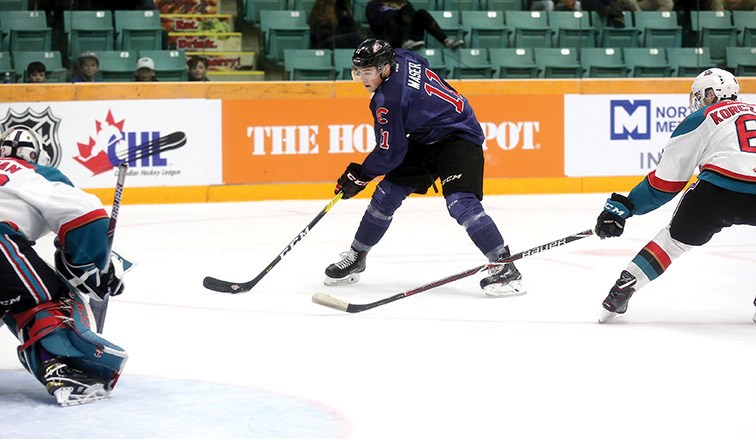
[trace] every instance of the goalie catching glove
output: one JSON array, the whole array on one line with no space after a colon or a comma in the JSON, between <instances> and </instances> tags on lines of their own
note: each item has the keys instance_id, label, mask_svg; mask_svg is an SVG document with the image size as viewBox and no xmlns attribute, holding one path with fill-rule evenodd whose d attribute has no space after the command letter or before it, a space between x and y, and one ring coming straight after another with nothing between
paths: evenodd
<instances>
[{"instance_id":1,"label":"goalie catching glove","mask_svg":"<svg viewBox=\"0 0 756 439\"><path fill-rule=\"evenodd\" d=\"M112 250L108 267L101 272L93 263L81 265L74 265L68 262L65 256L61 250L57 249L55 253L55 266L58 271L72 287L83 293L88 294L93 300L102 300L106 295L115 296L123 293L125 287L123 281L123 274L130 269L133 264L116 253Z\"/></svg>"},{"instance_id":2,"label":"goalie catching glove","mask_svg":"<svg viewBox=\"0 0 756 439\"><path fill-rule=\"evenodd\" d=\"M343 199L348 199L356 195L365 188L372 178L362 173L362 166L359 164L354 162L349 164L345 171L338 179L334 193L337 194L341 191L343 194Z\"/></svg>"},{"instance_id":3,"label":"goalie catching glove","mask_svg":"<svg viewBox=\"0 0 756 439\"><path fill-rule=\"evenodd\" d=\"M622 235L626 219L632 216L632 211L634 207L633 203L626 197L614 192L606 202L603 210L597 219L595 231L597 235L602 239L609 237L618 237Z\"/></svg>"}]
</instances>

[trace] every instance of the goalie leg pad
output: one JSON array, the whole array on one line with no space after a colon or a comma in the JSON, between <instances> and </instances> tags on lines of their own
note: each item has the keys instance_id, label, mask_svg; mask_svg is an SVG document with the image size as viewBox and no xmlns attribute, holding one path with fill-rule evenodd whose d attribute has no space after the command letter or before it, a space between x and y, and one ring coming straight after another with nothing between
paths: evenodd
<instances>
[{"instance_id":1,"label":"goalie leg pad","mask_svg":"<svg viewBox=\"0 0 756 439\"><path fill-rule=\"evenodd\" d=\"M49 302L38 306L28 311L14 314L15 325L18 329L17 334L22 343L18 349L19 357L23 365L43 383L44 369L42 365L42 350L51 356L60 358L73 367L100 379L106 384L107 390L112 390L119 378L128 356L125 350L99 336L90 329L90 319L88 305L80 294L74 294L74 297L60 302Z\"/></svg>"}]
</instances>

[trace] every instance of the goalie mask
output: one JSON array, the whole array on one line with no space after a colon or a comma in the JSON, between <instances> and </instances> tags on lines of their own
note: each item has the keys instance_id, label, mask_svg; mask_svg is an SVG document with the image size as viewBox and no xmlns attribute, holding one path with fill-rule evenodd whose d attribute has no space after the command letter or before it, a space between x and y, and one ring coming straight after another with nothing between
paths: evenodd
<instances>
[{"instance_id":1,"label":"goalie mask","mask_svg":"<svg viewBox=\"0 0 756 439\"><path fill-rule=\"evenodd\" d=\"M691 111L695 111L707 106L727 99L736 100L739 93L739 85L737 79L730 72L717 68L710 68L698 75L691 86L690 103L690 107Z\"/></svg>"},{"instance_id":2,"label":"goalie mask","mask_svg":"<svg viewBox=\"0 0 756 439\"><path fill-rule=\"evenodd\" d=\"M42 141L39 135L32 129L22 125L18 125L10 128L0 135L0 158L17 158L32 163L48 166L51 160L42 147Z\"/></svg>"}]
</instances>

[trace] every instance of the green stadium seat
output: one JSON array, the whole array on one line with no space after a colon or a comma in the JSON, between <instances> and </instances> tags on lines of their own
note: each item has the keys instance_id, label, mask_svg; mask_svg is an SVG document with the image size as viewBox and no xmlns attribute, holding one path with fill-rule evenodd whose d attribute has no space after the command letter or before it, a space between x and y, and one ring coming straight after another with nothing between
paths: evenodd
<instances>
[{"instance_id":1,"label":"green stadium seat","mask_svg":"<svg viewBox=\"0 0 756 439\"><path fill-rule=\"evenodd\" d=\"M439 0L437 3L437 9L443 10L454 11L477 11L481 10L480 0Z\"/></svg>"},{"instance_id":2,"label":"green stadium seat","mask_svg":"<svg viewBox=\"0 0 756 439\"><path fill-rule=\"evenodd\" d=\"M584 73L584 77L599 78L620 78L627 77L630 69L626 65L623 58L622 50L619 48L583 48L580 53L580 60Z\"/></svg>"},{"instance_id":3,"label":"green stadium seat","mask_svg":"<svg viewBox=\"0 0 756 439\"><path fill-rule=\"evenodd\" d=\"M505 24L509 32L509 47L534 48L552 47L551 30L549 26L546 12L536 11L505 11Z\"/></svg>"},{"instance_id":4,"label":"green stadium seat","mask_svg":"<svg viewBox=\"0 0 756 439\"><path fill-rule=\"evenodd\" d=\"M417 53L427 59L429 64L429 68L439 75L445 78L449 74L449 70L445 63L444 51L440 49L428 48L424 48L417 51Z\"/></svg>"},{"instance_id":5,"label":"green stadium seat","mask_svg":"<svg viewBox=\"0 0 756 439\"><path fill-rule=\"evenodd\" d=\"M726 53L726 66L737 76L756 76L756 47L729 47L725 49Z\"/></svg>"},{"instance_id":6,"label":"green stadium seat","mask_svg":"<svg viewBox=\"0 0 756 439\"><path fill-rule=\"evenodd\" d=\"M243 17L244 21L254 26L260 26L261 20L261 11L266 10L274 10L283 11L287 9L287 0L244 0L244 13Z\"/></svg>"},{"instance_id":7,"label":"green stadium seat","mask_svg":"<svg viewBox=\"0 0 756 439\"><path fill-rule=\"evenodd\" d=\"M316 0L290 0L288 4L289 5L289 9L302 11L306 12L305 13L308 18L310 13Z\"/></svg>"},{"instance_id":8,"label":"green stadium seat","mask_svg":"<svg viewBox=\"0 0 756 439\"><path fill-rule=\"evenodd\" d=\"M351 74L352 70L352 56L355 50L351 49L333 49L333 57L334 67L336 71L336 78L339 80L354 80Z\"/></svg>"},{"instance_id":9,"label":"green stadium seat","mask_svg":"<svg viewBox=\"0 0 756 439\"><path fill-rule=\"evenodd\" d=\"M713 67L717 67L717 64L712 61L709 47L703 47L697 48L691 47L686 47L682 48L666 48L668 62L673 70L673 76L682 77L695 77L704 70Z\"/></svg>"},{"instance_id":10,"label":"green stadium seat","mask_svg":"<svg viewBox=\"0 0 756 439\"><path fill-rule=\"evenodd\" d=\"M28 11L29 9L28 0L0 0L0 11Z\"/></svg>"},{"instance_id":11,"label":"green stadium seat","mask_svg":"<svg viewBox=\"0 0 756 439\"><path fill-rule=\"evenodd\" d=\"M640 31L634 25L633 16L632 12L628 11L623 12L625 27L621 28L607 25L597 12L591 11L591 20L597 35L597 46L607 48L639 47L640 43L639 39Z\"/></svg>"},{"instance_id":12,"label":"green stadium seat","mask_svg":"<svg viewBox=\"0 0 756 439\"><path fill-rule=\"evenodd\" d=\"M522 4L522 0L481 0L481 10L512 11L519 11L523 10Z\"/></svg>"},{"instance_id":13,"label":"green stadium seat","mask_svg":"<svg viewBox=\"0 0 756 439\"><path fill-rule=\"evenodd\" d=\"M547 13L549 25L552 31L552 40L553 47L564 48L573 48L596 47L596 32L590 21L590 14L580 11L553 11Z\"/></svg>"},{"instance_id":14,"label":"green stadium seat","mask_svg":"<svg viewBox=\"0 0 756 439\"><path fill-rule=\"evenodd\" d=\"M263 50L267 58L271 61L279 65L283 63L284 50L289 49L308 49L310 45L309 32L309 27L306 21L306 15L304 11L279 11L263 10L261 13L261 29L264 33Z\"/></svg>"},{"instance_id":15,"label":"green stadium seat","mask_svg":"<svg viewBox=\"0 0 756 439\"><path fill-rule=\"evenodd\" d=\"M153 50L162 50L162 28L158 11L148 10L117 10L114 12L116 39L116 48L126 51Z\"/></svg>"},{"instance_id":16,"label":"green stadium seat","mask_svg":"<svg viewBox=\"0 0 756 439\"><path fill-rule=\"evenodd\" d=\"M29 63L36 61L42 62L46 68L46 82L55 83L60 83L67 82L67 71L62 64L62 57L60 51L19 51L12 53L17 80L16 82L27 82L26 71Z\"/></svg>"},{"instance_id":17,"label":"green stadium seat","mask_svg":"<svg viewBox=\"0 0 756 439\"><path fill-rule=\"evenodd\" d=\"M737 46L737 31L732 22L732 15L730 11L691 11L691 29L697 34L698 47L708 47L711 52L711 60L718 64L723 64L726 58L725 47Z\"/></svg>"},{"instance_id":18,"label":"green stadium seat","mask_svg":"<svg viewBox=\"0 0 756 439\"><path fill-rule=\"evenodd\" d=\"M12 66L12 60L10 52L4 51L0 51L0 83L5 80L6 76L10 79L11 83L16 83L16 78L15 71Z\"/></svg>"},{"instance_id":19,"label":"green stadium seat","mask_svg":"<svg viewBox=\"0 0 756 439\"><path fill-rule=\"evenodd\" d=\"M489 57L491 65L494 71L494 77L501 78L538 78L538 69L534 59L534 49L530 48L501 48L499 49L489 49Z\"/></svg>"},{"instance_id":20,"label":"green stadium seat","mask_svg":"<svg viewBox=\"0 0 756 439\"><path fill-rule=\"evenodd\" d=\"M156 77L160 81L187 81L188 77L188 69L186 63L186 56L184 50L143 50L138 52L139 58L146 57L152 58L155 64Z\"/></svg>"},{"instance_id":21,"label":"green stadium seat","mask_svg":"<svg viewBox=\"0 0 756 439\"><path fill-rule=\"evenodd\" d=\"M50 51L52 48L52 29L48 27L45 13L36 11L12 11L0 10L0 28L5 36L0 35L0 38L6 40L1 46L13 52L18 51Z\"/></svg>"},{"instance_id":22,"label":"green stadium seat","mask_svg":"<svg viewBox=\"0 0 756 439\"><path fill-rule=\"evenodd\" d=\"M75 57L80 53L84 51L92 51L97 52L114 50L114 36L113 15L110 10L100 11L66 10L64 13L64 29L68 35L69 51L69 56Z\"/></svg>"},{"instance_id":23,"label":"green stadium seat","mask_svg":"<svg viewBox=\"0 0 756 439\"><path fill-rule=\"evenodd\" d=\"M582 77L582 68L578 59L578 50L571 48L534 48L534 52L535 62L538 67L540 78L578 78Z\"/></svg>"},{"instance_id":24,"label":"green stadium seat","mask_svg":"<svg viewBox=\"0 0 756 439\"><path fill-rule=\"evenodd\" d=\"M464 39L465 36L463 28L460 22L460 11L440 10L428 11L428 13L435 19L441 29L446 33L448 37L459 40ZM426 32L426 47L433 48L443 49L443 45L432 36Z\"/></svg>"},{"instance_id":25,"label":"green stadium seat","mask_svg":"<svg viewBox=\"0 0 756 439\"><path fill-rule=\"evenodd\" d=\"M309 81L328 80L335 80L337 73L334 66L332 50L328 49L288 49L284 51L284 68L286 79L291 80Z\"/></svg>"},{"instance_id":26,"label":"green stadium seat","mask_svg":"<svg viewBox=\"0 0 756 439\"><path fill-rule=\"evenodd\" d=\"M508 36L506 28L504 24L504 15L502 11L461 11L461 21L466 37L466 43L468 47L477 48L503 48L508 47Z\"/></svg>"},{"instance_id":27,"label":"green stadium seat","mask_svg":"<svg viewBox=\"0 0 756 439\"><path fill-rule=\"evenodd\" d=\"M97 53L99 61L99 71L104 82L133 82L138 58L138 53L134 51L105 51Z\"/></svg>"},{"instance_id":28,"label":"green stadium seat","mask_svg":"<svg viewBox=\"0 0 756 439\"><path fill-rule=\"evenodd\" d=\"M733 21L734 26L738 32L738 46L747 47L752 47L756 46L756 11L732 11Z\"/></svg>"},{"instance_id":29,"label":"green stadium seat","mask_svg":"<svg viewBox=\"0 0 756 439\"><path fill-rule=\"evenodd\" d=\"M682 27L678 25L676 12L672 11L637 11L633 13L635 26L640 32L641 46L647 48L682 47Z\"/></svg>"},{"instance_id":30,"label":"green stadium seat","mask_svg":"<svg viewBox=\"0 0 756 439\"><path fill-rule=\"evenodd\" d=\"M631 69L630 77L669 77L672 73L672 68L668 62L665 48L623 48L623 54L626 65Z\"/></svg>"},{"instance_id":31,"label":"green stadium seat","mask_svg":"<svg viewBox=\"0 0 756 439\"><path fill-rule=\"evenodd\" d=\"M450 56L445 55L444 57L447 61L447 67L449 64L449 59L452 59L451 73L449 78L458 79L487 79L492 77L493 71L488 56L488 49L466 48L459 48Z\"/></svg>"}]
</instances>

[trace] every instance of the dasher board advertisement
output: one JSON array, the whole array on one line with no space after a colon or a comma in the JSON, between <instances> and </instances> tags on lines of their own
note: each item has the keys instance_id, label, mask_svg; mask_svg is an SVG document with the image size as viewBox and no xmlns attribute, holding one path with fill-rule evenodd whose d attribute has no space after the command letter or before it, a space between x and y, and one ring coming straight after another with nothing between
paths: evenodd
<instances>
[{"instance_id":1,"label":"dasher board advertisement","mask_svg":"<svg viewBox=\"0 0 756 439\"><path fill-rule=\"evenodd\" d=\"M111 188L114 183L114 169L123 160L129 163L128 179L130 187L186 186L218 184L221 180L220 100L183 99L179 100L154 100L0 103L0 130L19 124L31 127L41 135L45 149L51 157L52 164L69 177L79 188ZM161 139L176 132L185 134L186 143L177 148L162 152L158 148Z\"/></svg>"},{"instance_id":2,"label":"dasher board advertisement","mask_svg":"<svg viewBox=\"0 0 756 439\"><path fill-rule=\"evenodd\" d=\"M333 99L312 99L223 100L223 179L225 184L311 182L331 181L338 177L349 162L362 162L367 154L373 150L376 142L372 116L369 107L370 97L366 94L365 98L341 98L336 104ZM485 136L485 176L489 178L516 177L562 177L564 172L563 127L563 95L535 95L514 99L498 96L473 96L469 98Z\"/></svg>"},{"instance_id":3,"label":"dasher board advertisement","mask_svg":"<svg viewBox=\"0 0 756 439\"><path fill-rule=\"evenodd\" d=\"M663 147L677 126L690 113L688 94L662 94L636 95L565 95L565 175L569 177L614 176L643 176L655 169L660 159ZM746 102L754 102L755 95L742 94L740 99Z\"/></svg>"}]
</instances>

